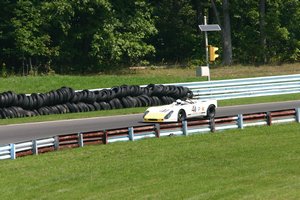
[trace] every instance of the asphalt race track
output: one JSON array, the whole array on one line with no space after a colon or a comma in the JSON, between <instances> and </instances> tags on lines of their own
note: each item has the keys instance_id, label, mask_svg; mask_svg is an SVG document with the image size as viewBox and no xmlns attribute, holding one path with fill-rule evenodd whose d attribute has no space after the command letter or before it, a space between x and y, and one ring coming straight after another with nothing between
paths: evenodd
<instances>
[{"instance_id":1,"label":"asphalt race track","mask_svg":"<svg viewBox=\"0 0 300 200\"><path fill-rule=\"evenodd\" d=\"M107 117L102 117L82 119L69 120L55 121L34 123L30 123L13 125L6 125L0 126L0 145L29 141L33 139L40 139L63 134L85 132L98 130L118 128L142 125L146 123L142 123L142 114L134 114L130 115ZM217 109L216 116L231 116L239 114L250 113L264 112L278 110L291 109L296 108L300 108L300 101L288 101L286 102L255 104L236 106L220 107Z\"/></svg>"}]
</instances>

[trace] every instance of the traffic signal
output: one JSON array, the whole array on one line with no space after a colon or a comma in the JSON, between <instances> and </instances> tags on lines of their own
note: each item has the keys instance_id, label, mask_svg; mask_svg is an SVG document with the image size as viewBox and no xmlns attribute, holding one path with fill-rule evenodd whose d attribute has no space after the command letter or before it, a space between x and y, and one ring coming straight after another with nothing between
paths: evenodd
<instances>
[{"instance_id":1,"label":"traffic signal","mask_svg":"<svg viewBox=\"0 0 300 200\"><path fill-rule=\"evenodd\" d=\"M209 59L211 62L215 61L215 59L219 57L219 54L216 54L216 51L220 48L215 47L211 45L209 45Z\"/></svg>"}]
</instances>

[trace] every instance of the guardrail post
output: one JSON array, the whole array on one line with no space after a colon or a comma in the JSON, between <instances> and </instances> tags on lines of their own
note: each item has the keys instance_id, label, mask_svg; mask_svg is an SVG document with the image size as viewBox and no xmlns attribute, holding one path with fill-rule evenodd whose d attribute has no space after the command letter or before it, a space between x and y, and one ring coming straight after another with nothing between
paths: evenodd
<instances>
[{"instance_id":1,"label":"guardrail post","mask_svg":"<svg viewBox=\"0 0 300 200\"><path fill-rule=\"evenodd\" d=\"M160 136L160 124L156 123L154 126L154 129L156 137L159 138Z\"/></svg>"},{"instance_id":2,"label":"guardrail post","mask_svg":"<svg viewBox=\"0 0 300 200\"><path fill-rule=\"evenodd\" d=\"M59 149L59 138L60 137L56 136L54 138L54 149L57 150Z\"/></svg>"},{"instance_id":3,"label":"guardrail post","mask_svg":"<svg viewBox=\"0 0 300 200\"><path fill-rule=\"evenodd\" d=\"M270 126L272 125L272 119L271 112L268 112L266 113L267 117L267 125Z\"/></svg>"},{"instance_id":4,"label":"guardrail post","mask_svg":"<svg viewBox=\"0 0 300 200\"><path fill-rule=\"evenodd\" d=\"M108 143L108 135L106 130L104 130L103 133L103 143L106 144Z\"/></svg>"},{"instance_id":5,"label":"guardrail post","mask_svg":"<svg viewBox=\"0 0 300 200\"><path fill-rule=\"evenodd\" d=\"M183 135L188 136L188 134L187 121L185 120L183 121L182 122L182 129Z\"/></svg>"},{"instance_id":6,"label":"guardrail post","mask_svg":"<svg viewBox=\"0 0 300 200\"><path fill-rule=\"evenodd\" d=\"M79 147L83 147L84 145L83 139L83 135L80 131L80 133L78 133L78 143Z\"/></svg>"},{"instance_id":7,"label":"guardrail post","mask_svg":"<svg viewBox=\"0 0 300 200\"><path fill-rule=\"evenodd\" d=\"M14 159L12 160L16 159L16 153L15 144L10 144L10 155L11 159Z\"/></svg>"},{"instance_id":8,"label":"guardrail post","mask_svg":"<svg viewBox=\"0 0 300 200\"><path fill-rule=\"evenodd\" d=\"M33 140L32 143L32 150L34 155L38 155L38 149L37 140Z\"/></svg>"},{"instance_id":9,"label":"guardrail post","mask_svg":"<svg viewBox=\"0 0 300 200\"><path fill-rule=\"evenodd\" d=\"M295 109L296 113L296 122L300 123L300 108L297 108Z\"/></svg>"},{"instance_id":10,"label":"guardrail post","mask_svg":"<svg viewBox=\"0 0 300 200\"><path fill-rule=\"evenodd\" d=\"M238 114L238 119L237 120L238 124L238 128L243 129L244 128L243 119L243 115L242 114Z\"/></svg>"},{"instance_id":11,"label":"guardrail post","mask_svg":"<svg viewBox=\"0 0 300 200\"><path fill-rule=\"evenodd\" d=\"M133 127L129 127L128 129L129 139L130 141L134 141L134 128Z\"/></svg>"},{"instance_id":12,"label":"guardrail post","mask_svg":"<svg viewBox=\"0 0 300 200\"><path fill-rule=\"evenodd\" d=\"M209 121L209 125L211 132L215 132L215 118L210 118Z\"/></svg>"}]
</instances>

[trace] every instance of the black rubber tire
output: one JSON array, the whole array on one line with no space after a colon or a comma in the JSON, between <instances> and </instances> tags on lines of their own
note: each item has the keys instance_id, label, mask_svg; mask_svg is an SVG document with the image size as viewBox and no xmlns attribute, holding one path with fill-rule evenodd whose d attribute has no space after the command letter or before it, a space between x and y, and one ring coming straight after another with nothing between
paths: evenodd
<instances>
[{"instance_id":1,"label":"black rubber tire","mask_svg":"<svg viewBox=\"0 0 300 200\"><path fill-rule=\"evenodd\" d=\"M83 96L83 92L77 92L76 95L76 101L74 101L75 104L81 102L82 101L84 97Z\"/></svg>"},{"instance_id":2,"label":"black rubber tire","mask_svg":"<svg viewBox=\"0 0 300 200\"><path fill-rule=\"evenodd\" d=\"M49 104L47 106L53 105L53 103L55 100L55 96L53 91L50 91L49 94Z\"/></svg>"},{"instance_id":3,"label":"black rubber tire","mask_svg":"<svg viewBox=\"0 0 300 200\"><path fill-rule=\"evenodd\" d=\"M50 103L50 95L51 94L47 93L45 94L44 94L42 98L44 99L44 102L42 106L40 107L48 106Z\"/></svg>"},{"instance_id":4,"label":"black rubber tire","mask_svg":"<svg viewBox=\"0 0 300 200\"><path fill-rule=\"evenodd\" d=\"M60 102L60 104L64 103L68 101L69 96L68 92L65 87L63 87L58 90L61 92L62 96L62 102Z\"/></svg>"},{"instance_id":5,"label":"black rubber tire","mask_svg":"<svg viewBox=\"0 0 300 200\"><path fill-rule=\"evenodd\" d=\"M1 108L1 113L2 119L6 119L7 118L7 114L5 108L3 108L2 110Z\"/></svg>"},{"instance_id":6,"label":"black rubber tire","mask_svg":"<svg viewBox=\"0 0 300 200\"><path fill-rule=\"evenodd\" d=\"M144 107L149 106L149 102L147 98L143 95L137 97L140 101L141 102L141 106Z\"/></svg>"},{"instance_id":7,"label":"black rubber tire","mask_svg":"<svg viewBox=\"0 0 300 200\"><path fill-rule=\"evenodd\" d=\"M161 85L154 85L153 88L152 95L156 95L160 94L163 90L163 86Z\"/></svg>"},{"instance_id":8,"label":"black rubber tire","mask_svg":"<svg viewBox=\"0 0 300 200\"><path fill-rule=\"evenodd\" d=\"M161 105L161 100L156 96L152 96L152 105L155 106Z\"/></svg>"},{"instance_id":9,"label":"black rubber tire","mask_svg":"<svg viewBox=\"0 0 300 200\"><path fill-rule=\"evenodd\" d=\"M214 118L216 113L215 106L216 105L209 105L209 107L207 109L207 113L206 118L209 119Z\"/></svg>"},{"instance_id":10,"label":"black rubber tire","mask_svg":"<svg viewBox=\"0 0 300 200\"><path fill-rule=\"evenodd\" d=\"M17 94L13 92L12 93L12 105L15 106L17 105L18 97L17 99Z\"/></svg>"},{"instance_id":11,"label":"black rubber tire","mask_svg":"<svg viewBox=\"0 0 300 200\"><path fill-rule=\"evenodd\" d=\"M12 96L10 92L4 92L4 93L6 97L5 107L10 107L11 105Z\"/></svg>"},{"instance_id":12,"label":"black rubber tire","mask_svg":"<svg viewBox=\"0 0 300 200\"><path fill-rule=\"evenodd\" d=\"M4 104L5 98L3 94L0 94L0 108L3 108L4 106Z\"/></svg>"},{"instance_id":13,"label":"black rubber tire","mask_svg":"<svg viewBox=\"0 0 300 200\"><path fill-rule=\"evenodd\" d=\"M13 107L15 106L9 108L13 111L14 114L14 117L17 118L21 117L21 115L17 108L18 107Z\"/></svg>"},{"instance_id":14,"label":"black rubber tire","mask_svg":"<svg viewBox=\"0 0 300 200\"><path fill-rule=\"evenodd\" d=\"M153 92L152 88L147 86L147 87L140 88L140 94L144 94L148 96L151 96L152 94L152 90Z\"/></svg>"},{"instance_id":15,"label":"black rubber tire","mask_svg":"<svg viewBox=\"0 0 300 200\"><path fill-rule=\"evenodd\" d=\"M100 90L97 96L97 97L96 101L99 102L106 101L108 98L108 90L106 89L102 89L104 90Z\"/></svg>"},{"instance_id":16,"label":"black rubber tire","mask_svg":"<svg viewBox=\"0 0 300 200\"><path fill-rule=\"evenodd\" d=\"M72 101L71 100L75 95L75 90L72 88L68 88L68 93L69 95L68 102Z\"/></svg>"},{"instance_id":17,"label":"black rubber tire","mask_svg":"<svg viewBox=\"0 0 300 200\"><path fill-rule=\"evenodd\" d=\"M136 106L137 107L142 107L142 103L140 99L136 97L137 98L135 98L137 103Z\"/></svg>"},{"instance_id":18,"label":"black rubber tire","mask_svg":"<svg viewBox=\"0 0 300 200\"><path fill-rule=\"evenodd\" d=\"M87 98L85 103L87 103L91 104L96 101L96 96L94 92L90 91L88 91L87 94Z\"/></svg>"},{"instance_id":19,"label":"black rubber tire","mask_svg":"<svg viewBox=\"0 0 300 200\"><path fill-rule=\"evenodd\" d=\"M115 103L114 100L111 100L110 99L109 104L111 108L112 109L116 109Z\"/></svg>"},{"instance_id":20,"label":"black rubber tire","mask_svg":"<svg viewBox=\"0 0 300 200\"><path fill-rule=\"evenodd\" d=\"M93 105L96 111L102 110L101 109L101 107L99 103L98 102L94 102Z\"/></svg>"},{"instance_id":21,"label":"black rubber tire","mask_svg":"<svg viewBox=\"0 0 300 200\"><path fill-rule=\"evenodd\" d=\"M7 98L8 98L6 94L4 93L3 92L1 96L1 100L0 104L1 102L1 107L4 108L6 107L7 103Z\"/></svg>"},{"instance_id":22,"label":"black rubber tire","mask_svg":"<svg viewBox=\"0 0 300 200\"><path fill-rule=\"evenodd\" d=\"M101 102L99 103L100 105L102 110L110 110L111 108L110 104L106 102Z\"/></svg>"},{"instance_id":23,"label":"black rubber tire","mask_svg":"<svg viewBox=\"0 0 300 200\"><path fill-rule=\"evenodd\" d=\"M44 108L45 107L42 107L37 110L39 114L40 115L44 115L44 110L43 112Z\"/></svg>"},{"instance_id":24,"label":"black rubber tire","mask_svg":"<svg viewBox=\"0 0 300 200\"><path fill-rule=\"evenodd\" d=\"M131 106L131 104L130 99L129 101L127 97L123 97L121 100L122 104L124 108L130 108Z\"/></svg>"},{"instance_id":25,"label":"black rubber tire","mask_svg":"<svg viewBox=\"0 0 300 200\"><path fill-rule=\"evenodd\" d=\"M126 97L126 98L129 105L129 107L137 107L137 100L133 97L130 96Z\"/></svg>"},{"instance_id":26,"label":"black rubber tire","mask_svg":"<svg viewBox=\"0 0 300 200\"><path fill-rule=\"evenodd\" d=\"M94 106L92 105L94 104L86 104L90 112L91 111L95 111L96 110Z\"/></svg>"},{"instance_id":27,"label":"black rubber tire","mask_svg":"<svg viewBox=\"0 0 300 200\"><path fill-rule=\"evenodd\" d=\"M120 99L116 98L114 100L116 108L118 109L122 109L123 107L122 103L121 103Z\"/></svg>"},{"instance_id":28,"label":"black rubber tire","mask_svg":"<svg viewBox=\"0 0 300 200\"><path fill-rule=\"evenodd\" d=\"M14 118L14 114L12 110L9 108L5 108L6 113L8 118Z\"/></svg>"}]
</instances>

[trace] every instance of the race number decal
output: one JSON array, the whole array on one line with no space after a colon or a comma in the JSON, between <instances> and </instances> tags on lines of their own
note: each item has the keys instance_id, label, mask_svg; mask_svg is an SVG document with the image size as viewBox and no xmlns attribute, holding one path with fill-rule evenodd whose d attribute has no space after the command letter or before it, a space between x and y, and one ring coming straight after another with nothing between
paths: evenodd
<instances>
[{"instance_id":1,"label":"race number decal","mask_svg":"<svg viewBox=\"0 0 300 200\"><path fill-rule=\"evenodd\" d=\"M196 112L196 106L193 106L192 108L192 112Z\"/></svg>"}]
</instances>

